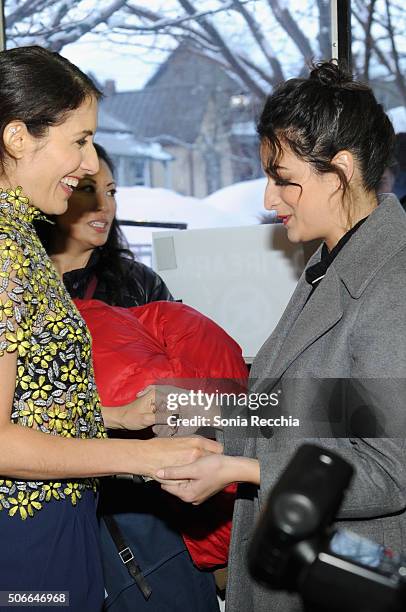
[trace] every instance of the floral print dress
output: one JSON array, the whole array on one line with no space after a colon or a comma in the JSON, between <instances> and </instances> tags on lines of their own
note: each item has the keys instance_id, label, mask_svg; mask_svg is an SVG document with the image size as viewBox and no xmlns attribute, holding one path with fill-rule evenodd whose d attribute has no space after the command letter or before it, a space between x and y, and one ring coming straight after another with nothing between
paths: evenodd
<instances>
[{"instance_id":1,"label":"floral print dress","mask_svg":"<svg viewBox=\"0 0 406 612\"><path fill-rule=\"evenodd\" d=\"M13 423L40 430L46 434L76 438L101 438L106 436L95 382L91 357L91 338L84 322L59 278L36 233L32 221L42 215L29 201L19 187L14 190L0 190L0 359L6 353L17 352L17 377L10 418ZM34 516L49 502L65 500L74 505L79 504L84 490L95 488L95 479L67 480L58 482L42 481L20 481L0 476L0 512L24 520Z\"/></svg>"}]
</instances>

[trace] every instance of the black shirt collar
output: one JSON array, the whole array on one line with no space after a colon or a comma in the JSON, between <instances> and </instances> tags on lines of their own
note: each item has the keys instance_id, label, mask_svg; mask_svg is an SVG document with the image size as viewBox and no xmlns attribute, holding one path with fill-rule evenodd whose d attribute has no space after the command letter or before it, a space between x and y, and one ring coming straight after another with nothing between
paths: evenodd
<instances>
[{"instance_id":1,"label":"black shirt collar","mask_svg":"<svg viewBox=\"0 0 406 612\"><path fill-rule=\"evenodd\" d=\"M99 248L95 248L92 253L85 267L66 272L63 276L63 282L72 298L83 298L90 279L95 273L96 267L100 259L100 253Z\"/></svg>"},{"instance_id":2,"label":"black shirt collar","mask_svg":"<svg viewBox=\"0 0 406 612\"><path fill-rule=\"evenodd\" d=\"M333 249L329 251L325 242L322 247L321 256L320 261L306 269L305 276L308 283L312 285L313 289L315 289L324 277L329 267L338 254L349 240L354 233L358 230L368 217L362 219L347 232L342 237Z\"/></svg>"}]
</instances>

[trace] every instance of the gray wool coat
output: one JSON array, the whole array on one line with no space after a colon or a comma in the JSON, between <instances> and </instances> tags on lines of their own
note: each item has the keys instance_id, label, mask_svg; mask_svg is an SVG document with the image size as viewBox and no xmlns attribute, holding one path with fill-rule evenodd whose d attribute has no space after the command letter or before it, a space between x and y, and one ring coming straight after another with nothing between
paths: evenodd
<instances>
[{"instance_id":1,"label":"gray wool coat","mask_svg":"<svg viewBox=\"0 0 406 612\"><path fill-rule=\"evenodd\" d=\"M378 381L372 392L387 425L399 421L398 432L388 437L364 438L335 438L323 430L307 439L335 450L356 467L356 473L337 519L337 525L354 531L399 551L406 550L406 483L404 415L406 411L406 238L406 215L397 199L392 194L384 194L378 206L339 253L309 301L310 287L303 275L277 327L261 348L254 361L250 376L252 392L260 388L265 379L269 379L268 391L281 382L299 379L304 384L287 394L289 408L296 409L305 420L307 412L318 401L306 388L306 382L314 378L336 378ZM246 484L240 485L234 513L226 604L226 612L291 612L302 609L298 596L269 591L256 585L249 576L246 567L246 551L255 522L268 494L296 449L305 440L286 430L277 429L270 438L258 432L245 439L238 439L224 432L225 454L255 457L260 461L261 483L259 488ZM391 385L380 385L378 380L396 379L395 392L391 393ZM319 251L308 261L310 266L321 258ZM323 409L325 397L317 408Z\"/></svg>"}]
</instances>

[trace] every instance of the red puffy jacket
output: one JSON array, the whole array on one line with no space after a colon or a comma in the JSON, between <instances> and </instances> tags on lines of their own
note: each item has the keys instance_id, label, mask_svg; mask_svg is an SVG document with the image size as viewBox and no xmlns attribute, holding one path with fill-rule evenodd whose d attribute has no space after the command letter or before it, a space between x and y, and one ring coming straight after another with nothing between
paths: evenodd
<instances>
[{"instance_id":1,"label":"red puffy jacket","mask_svg":"<svg viewBox=\"0 0 406 612\"><path fill-rule=\"evenodd\" d=\"M152 302L144 306L129 308L113 307L96 300L74 300L87 324L93 338L93 357L96 381L103 406L119 406L133 401L136 394L147 386L169 379L175 385L177 379L203 379L206 392L211 379L232 379L247 382L248 373L238 344L215 323L189 306L174 302ZM210 568L227 563L233 508L236 486L231 485L199 507L181 503L174 498L179 527L194 562L199 568ZM182 380L179 386L188 386Z\"/></svg>"}]
</instances>

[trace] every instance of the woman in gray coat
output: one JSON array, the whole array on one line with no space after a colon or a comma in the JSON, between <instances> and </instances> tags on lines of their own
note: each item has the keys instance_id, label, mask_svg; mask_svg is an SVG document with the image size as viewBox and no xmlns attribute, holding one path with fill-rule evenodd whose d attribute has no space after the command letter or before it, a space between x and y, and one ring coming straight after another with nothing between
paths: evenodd
<instances>
[{"instance_id":1,"label":"woman in gray coat","mask_svg":"<svg viewBox=\"0 0 406 612\"><path fill-rule=\"evenodd\" d=\"M252 427L247 436L238 435L237 428L224 429L225 455L202 458L188 466L159 471L165 489L192 503L200 503L230 482L241 481L235 508L229 567L227 602L229 612L293 611L301 607L297 597L263 590L249 578L246 567L246 550L259 510L298 445L307 437L338 452L355 466L357 471L337 519L348 528L398 550L406 550L406 483L404 429L406 362L406 215L394 195L377 196L376 189L392 151L394 135L390 121L368 87L355 81L330 61L314 67L309 78L288 80L268 98L258 125L263 166L268 178L264 204L283 220L289 239L294 242L322 239L323 243L309 263L277 327L256 356L251 372L251 391L281 392L280 410L300 419L300 427ZM340 405L342 382L351 383L353 394L367 419L351 421L345 434L334 416L347 407L348 395ZM275 416L275 408L263 409L260 416Z\"/></svg>"}]
</instances>

